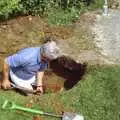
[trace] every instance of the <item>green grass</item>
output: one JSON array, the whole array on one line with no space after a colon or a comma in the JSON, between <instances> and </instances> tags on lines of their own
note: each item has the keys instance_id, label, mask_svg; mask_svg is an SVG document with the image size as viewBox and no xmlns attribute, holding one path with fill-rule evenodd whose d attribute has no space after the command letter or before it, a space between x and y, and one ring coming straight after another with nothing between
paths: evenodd
<instances>
[{"instance_id":1,"label":"green grass","mask_svg":"<svg viewBox=\"0 0 120 120\"><path fill-rule=\"evenodd\" d=\"M49 24L62 25L68 24L72 24L72 22L78 19L80 14L80 11L76 9L73 8L72 10L72 7L70 11L66 10L65 11L61 9L51 9L48 13L48 18L47 16L48 22Z\"/></svg>"},{"instance_id":2,"label":"green grass","mask_svg":"<svg viewBox=\"0 0 120 120\"><path fill-rule=\"evenodd\" d=\"M87 6L83 4L82 3L79 9L78 9L74 7L64 10L59 8L55 9L57 8L53 8L47 11L49 12L47 12L48 16L47 15L48 22L49 24L62 25L67 25L71 24L77 20L79 19L81 14L86 12L89 11L93 11L97 9L102 9L102 8L104 4L104 0L94 0L94 2L90 2L92 3L88 6Z\"/></svg>"},{"instance_id":3,"label":"green grass","mask_svg":"<svg viewBox=\"0 0 120 120\"><path fill-rule=\"evenodd\" d=\"M78 83L74 88L68 91L65 91L61 93L53 94L46 94L40 97L35 98L22 96L17 93L10 91L0 91L0 96L1 94L0 101L0 105L1 107L5 99L9 99L16 102L16 104L24 105L31 101L33 102L33 108L39 109L43 110L47 112L56 112L58 113L63 110L65 111L76 112L83 115L85 118L85 120L119 120L120 118L120 90L120 66L102 66L96 65L98 66L89 66L86 74L83 80ZM33 116L33 114L31 114L15 111L2 110L0 106L0 119L3 120L32 120ZM41 117L45 119L43 120L58 120L55 118L49 117L45 117Z\"/></svg>"},{"instance_id":4,"label":"green grass","mask_svg":"<svg viewBox=\"0 0 120 120\"><path fill-rule=\"evenodd\" d=\"M94 0L94 1L89 7L88 5L88 10L93 10L102 8L103 10L104 0Z\"/></svg>"}]
</instances>

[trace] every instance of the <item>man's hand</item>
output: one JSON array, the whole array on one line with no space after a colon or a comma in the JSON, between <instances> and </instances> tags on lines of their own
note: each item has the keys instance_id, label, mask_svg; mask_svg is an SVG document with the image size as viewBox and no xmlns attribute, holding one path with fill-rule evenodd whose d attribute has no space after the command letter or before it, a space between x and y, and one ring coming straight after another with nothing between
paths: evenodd
<instances>
[{"instance_id":1,"label":"man's hand","mask_svg":"<svg viewBox=\"0 0 120 120\"><path fill-rule=\"evenodd\" d=\"M42 94L44 93L43 86L37 86L37 92L41 92L39 93Z\"/></svg>"},{"instance_id":2,"label":"man's hand","mask_svg":"<svg viewBox=\"0 0 120 120\"><path fill-rule=\"evenodd\" d=\"M3 80L1 86L3 89L10 89L11 87L11 82L8 80Z\"/></svg>"}]
</instances>

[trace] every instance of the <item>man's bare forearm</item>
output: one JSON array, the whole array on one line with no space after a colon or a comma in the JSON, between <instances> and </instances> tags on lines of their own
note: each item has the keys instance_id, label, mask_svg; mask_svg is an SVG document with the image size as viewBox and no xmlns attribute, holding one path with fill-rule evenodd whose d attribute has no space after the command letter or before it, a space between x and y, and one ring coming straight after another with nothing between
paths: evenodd
<instances>
[{"instance_id":1,"label":"man's bare forearm","mask_svg":"<svg viewBox=\"0 0 120 120\"><path fill-rule=\"evenodd\" d=\"M37 75L37 85L39 86L43 86L43 81L44 71L40 72L38 72Z\"/></svg>"},{"instance_id":2,"label":"man's bare forearm","mask_svg":"<svg viewBox=\"0 0 120 120\"><path fill-rule=\"evenodd\" d=\"M38 72L37 75L37 91L41 91L40 92L42 95L44 91L43 88L43 79L44 71L40 71L42 72Z\"/></svg>"},{"instance_id":3,"label":"man's bare forearm","mask_svg":"<svg viewBox=\"0 0 120 120\"><path fill-rule=\"evenodd\" d=\"M2 70L3 74L3 81L5 81L9 80L9 65L7 64L5 59L4 58L3 65L3 72Z\"/></svg>"},{"instance_id":4,"label":"man's bare forearm","mask_svg":"<svg viewBox=\"0 0 120 120\"><path fill-rule=\"evenodd\" d=\"M3 64L3 72L2 70L3 75L1 87L4 89L9 89L11 87L9 79L9 66L4 59Z\"/></svg>"}]
</instances>

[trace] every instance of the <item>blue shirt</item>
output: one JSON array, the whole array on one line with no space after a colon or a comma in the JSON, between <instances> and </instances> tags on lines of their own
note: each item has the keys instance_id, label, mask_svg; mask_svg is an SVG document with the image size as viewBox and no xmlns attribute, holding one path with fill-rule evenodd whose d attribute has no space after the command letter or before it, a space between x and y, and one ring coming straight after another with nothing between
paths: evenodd
<instances>
[{"instance_id":1,"label":"blue shirt","mask_svg":"<svg viewBox=\"0 0 120 120\"><path fill-rule=\"evenodd\" d=\"M10 68L16 76L24 80L28 80L34 76L39 71L44 71L48 66L48 62L45 62L41 61L41 54L42 48L40 47L29 47L31 48L26 48L13 55L6 58L6 60L8 64L10 67Z\"/></svg>"}]
</instances>

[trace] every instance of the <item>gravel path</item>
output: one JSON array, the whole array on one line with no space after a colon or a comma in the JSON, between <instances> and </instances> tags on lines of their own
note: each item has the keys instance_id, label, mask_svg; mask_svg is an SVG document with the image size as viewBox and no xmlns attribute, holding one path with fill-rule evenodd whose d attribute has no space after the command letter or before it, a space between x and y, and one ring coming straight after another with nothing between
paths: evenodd
<instances>
[{"instance_id":1,"label":"gravel path","mask_svg":"<svg viewBox=\"0 0 120 120\"><path fill-rule=\"evenodd\" d=\"M120 63L120 11L114 10L110 10L108 16L97 15L96 18L97 18L95 24L92 28L93 32L95 35L95 42L97 47L101 49L100 50L101 54L107 57L107 58L115 63Z\"/></svg>"}]
</instances>

